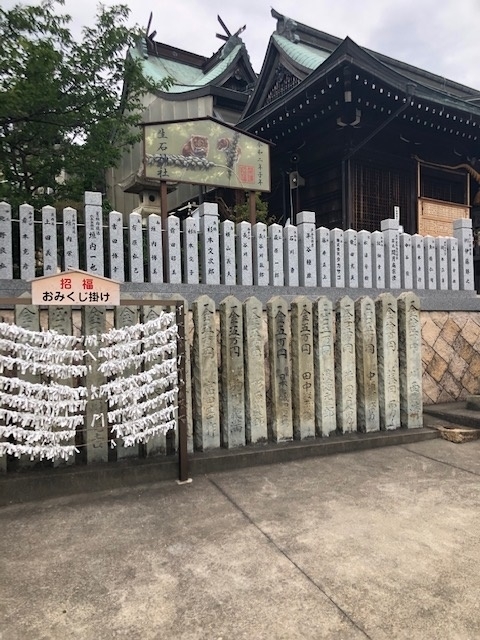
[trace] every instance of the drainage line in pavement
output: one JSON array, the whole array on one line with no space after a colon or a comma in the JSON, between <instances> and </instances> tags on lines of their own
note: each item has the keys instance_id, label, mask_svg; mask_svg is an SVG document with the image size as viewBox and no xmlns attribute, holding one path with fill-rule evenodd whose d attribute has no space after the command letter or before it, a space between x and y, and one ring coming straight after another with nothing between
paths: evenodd
<instances>
[{"instance_id":1,"label":"drainage line in pavement","mask_svg":"<svg viewBox=\"0 0 480 640\"><path fill-rule=\"evenodd\" d=\"M206 476L207 478L228 501L266 538L271 545L278 551L318 590L330 601L341 614L345 618L369 640L373 640L362 627L351 618L347 612L343 610L323 588L318 584L281 548L274 541L248 514L224 489L208 476Z\"/></svg>"},{"instance_id":2,"label":"drainage line in pavement","mask_svg":"<svg viewBox=\"0 0 480 640\"><path fill-rule=\"evenodd\" d=\"M464 472L478 477L480 474L476 472L464 468L451 463L440 460L432 457L425 454L414 451L405 446L403 446L404 449L409 452L414 454L432 461L437 462Z\"/></svg>"}]
</instances>

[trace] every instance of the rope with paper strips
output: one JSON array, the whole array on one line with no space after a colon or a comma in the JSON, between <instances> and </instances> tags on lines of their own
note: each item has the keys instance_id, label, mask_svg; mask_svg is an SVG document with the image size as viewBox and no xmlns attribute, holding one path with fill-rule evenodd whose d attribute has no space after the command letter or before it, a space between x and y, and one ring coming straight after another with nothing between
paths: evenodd
<instances>
[{"instance_id":1,"label":"rope with paper strips","mask_svg":"<svg viewBox=\"0 0 480 640\"><path fill-rule=\"evenodd\" d=\"M82 347L82 339L74 336L65 336L51 330L39 332L29 330L3 321L0 325L0 456L9 455L17 457L28 456L32 459L67 459L78 451L74 444L77 428L83 425L88 390L72 383L62 384L60 380L73 380L83 377L88 370L84 363L85 352ZM39 375L39 382L33 382L18 376Z\"/></svg>"},{"instance_id":2,"label":"rope with paper strips","mask_svg":"<svg viewBox=\"0 0 480 640\"><path fill-rule=\"evenodd\" d=\"M100 363L97 369L107 377L116 377L97 388L91 388L91 398L102 397L106 399L109 409L107 416L110 427L117 437L122 438L125 447L147 442L156 435L163 434L176 427L175 415L177 409L178 387L177 352L177 337L178 329L175 323L175 314L162 311L159 316L143 324L138 324L120 329L114 329L100 337L103 345L98 352ZM134 374L123 375L133 368L137 370Z\"/></svg>"},{"instance_id":3,"label":"rope with paper strips","mask_svg":"<svg viewBox=\"0 0 480 640\"><path fill-rule=\"evenodd\" d=\"M88 400L100 397L105 398L110 409L107 414L109 425L117 437L122 438L125 446L148 442L151 437L175 428L175 413L177 409L178 383L176 351L177 327L175 323L175 314L162 312L156 319L124 328L111 330L98 336L64 336L52 330L37 332L6 323L0 323L0 455L28 456L32 459L67 459L80 450L73 444L77 430L84 425L84 414ZM84 361L89 347L99 346L98 358L94 366L109 380L99 387L87 388L79 384L88 371ZM32 374L41 376L40 380L34 383L16 376ZM69 380L64 385L59 380Z\"/></svg>"}]
</instances>

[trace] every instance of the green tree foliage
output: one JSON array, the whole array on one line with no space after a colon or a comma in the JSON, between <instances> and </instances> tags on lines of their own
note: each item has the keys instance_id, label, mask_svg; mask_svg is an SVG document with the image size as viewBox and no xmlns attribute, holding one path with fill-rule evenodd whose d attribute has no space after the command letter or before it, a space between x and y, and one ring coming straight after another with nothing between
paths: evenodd
<instances>
[{"instance_id":1,"label":"green tree foliage","mask_svg":"<svg viewBox=\"0 0 480 640\"><path fill-rule=\"evenodd\" d=\"M103 190L105 171L117 163L125 146L129 146L139 139L143 96L149 91L168 88L168 81L156 86L142 75L140 64L125 53L137 42L139 31L126 26L130 10L124 5L99 7L94 27L83 27L81 41L77 42L70 31L71 17L63 13L63 0L47 0L38 6L17 5L11 10L0 9L0 198L14 205L26 202L39 206L67 198L80 201L84 190Z\"/></svg>"},{"instance_id":2,"label":"green tree foliage","mask_svg":"<svg viewBox=\"0 0 480 640\"><path fill-rule=\"evenodd\" d=\"M269 225L272 221L268 211L268 203L262 200L260 192L255 192L256 214L256 221L265 223ZM234 219L236 223L244 221L249 221L250 217L250 212L249 195L245 193L245 202L242 204L238 204L233 207Z\"/></svg>"}]
</instances>

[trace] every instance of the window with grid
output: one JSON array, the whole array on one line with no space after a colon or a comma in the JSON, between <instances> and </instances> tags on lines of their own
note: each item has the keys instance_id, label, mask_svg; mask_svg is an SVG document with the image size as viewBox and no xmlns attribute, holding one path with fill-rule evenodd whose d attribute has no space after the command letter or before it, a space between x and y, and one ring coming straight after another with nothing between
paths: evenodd
<instances>
[{"instance_id":1,"label":"window with grid","mask_svg":"<svg viewBox=\"0 0 480 640\"><path fill-rule=\"evenodd\" d=\"M421 197L431 199L447 202L462 204L468 204L467 199L466 175L465 171L459 172L450 171L421 166L420 193Z\"/></svg>"},{"instance_id":2,"label":"window with grid","mask_svg":"<svg viewBox=\"0 0 480 640\"><path fill-rule=\"evenodd\" d=\"M352 227L356 230L363 230L372 231L379 230L381 220L394 217L394 206L400 206L400 222L405 219L410 208L412 184L411 174L408 170L392 167L383 167L378 164L368 164L357 162L352 167Z\"/></svg>"}]
</instances>

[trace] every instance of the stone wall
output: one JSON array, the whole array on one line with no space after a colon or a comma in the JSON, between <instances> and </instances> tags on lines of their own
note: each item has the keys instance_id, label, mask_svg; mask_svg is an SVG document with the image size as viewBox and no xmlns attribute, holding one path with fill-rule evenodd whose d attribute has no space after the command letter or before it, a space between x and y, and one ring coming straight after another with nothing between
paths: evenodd
<instances>
[{"instance_id":1,"label":"stone wall","mask_svg":"<svg viewBox=\"0 0 480 640\"><path fill-rule=\"evenodd\" d=\"M429 404L459 401L465 399L468 394L480 394L480 312L460 312L456 311L448 312L444 311L428 312L422 311L421 315L422 333L423 391L424 404Z\"/></svg>"}]
</instances>

